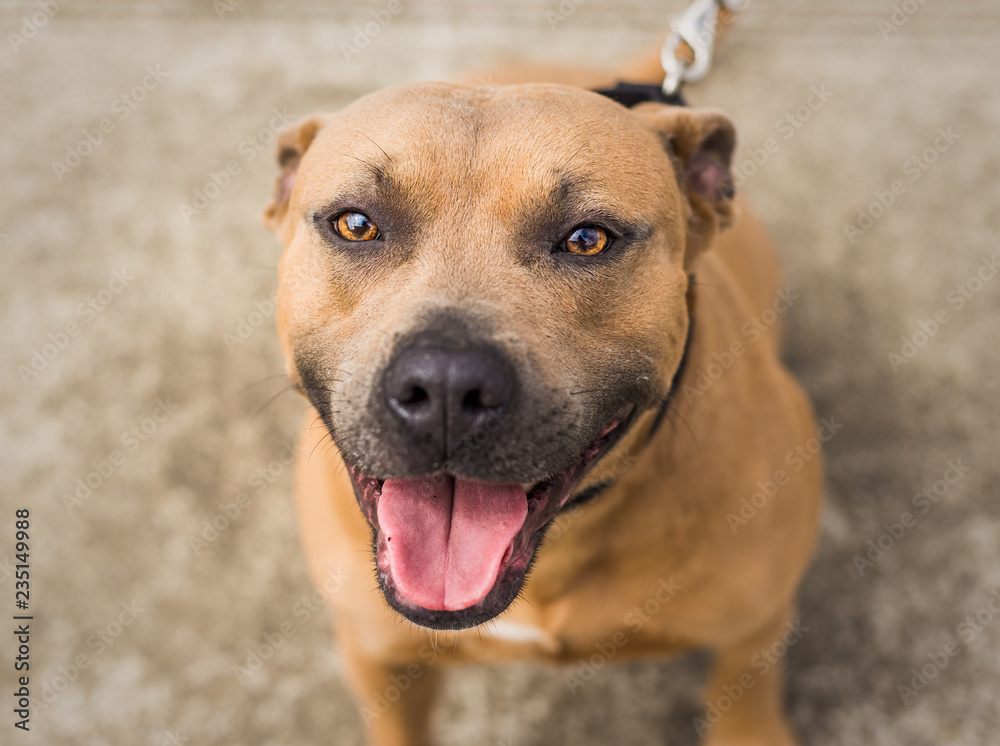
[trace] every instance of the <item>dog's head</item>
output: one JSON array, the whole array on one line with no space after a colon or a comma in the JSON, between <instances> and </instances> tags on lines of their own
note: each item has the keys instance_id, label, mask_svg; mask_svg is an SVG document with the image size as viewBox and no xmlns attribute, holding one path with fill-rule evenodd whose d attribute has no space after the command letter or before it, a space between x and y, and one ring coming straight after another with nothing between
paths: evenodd
<instances>
[{"instance_id":1,"label":"dog's head","mask_svg":"<svg viewBox=\"0 0 1000 746\"><path fill-rule=\"evenodd\" d=\"M464 628L487 621L503 611L517 595L546 525L574 496L586 474L616 445L640 436L636 422L663 402L682 356L689 322L686 295L692 265L733 213L728 164L734 143L733 126L722 113L649 104L630 110L589 91L554 85L495 87L416 83L368 96L337 114L309 118L283 133L279 142L280 179L264 218L286 244L280 267L278 324L291 376L322 417L354 483L358 503L373 528L378 577L389 604L412 621L432 628Z\"/></svg>"}]
</instances>

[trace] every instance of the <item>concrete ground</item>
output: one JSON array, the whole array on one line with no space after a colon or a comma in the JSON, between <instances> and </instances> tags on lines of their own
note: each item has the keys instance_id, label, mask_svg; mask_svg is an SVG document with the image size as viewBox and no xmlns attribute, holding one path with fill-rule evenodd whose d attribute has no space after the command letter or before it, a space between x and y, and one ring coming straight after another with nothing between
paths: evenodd
<instances>
[{"instance_id":1,"label":"concrete ground","mask_svg":"<svg viewBox=\"0 0 1000 746\"><path fill-rule=\"evenodd\" d=\"M585 0L576 2L402 0L400 12L350 60L342 50L386 1L268 3L263 0L108 2L73 0L46 13L39 2L4 2L0 48L0 215L3 366L0 431L0 607L13 614L14 509L31 509L31 690L38 700L28 733L1 736L2 743L89 746L362 744L361 721L339 677L325 610L311 610L284 455L303 404L284 388L271 304L279 246L258 221L275 174L268 140L281 119L337 107L380 87L514 61L612 65L656 39L681 0ZM826 447L828 497L821 547L801 591L801 621L810 631L789 651L789 707L805 744L995 745L1000 731L1000 624L988 606L1000 583L1000 435L1000 285L988 263L998 258L1000 5L996 2L840 2L754 0L733 29L708 80L689 91L693 103L724 107L740 125L740 181L779 243L796 301L788 314L788 360L813 397L818 413L845 426ZM530 665L462 669L451 676L435 723L440 744L693 744L705 655L609 668L571 695L562 670ZM3 732L11 733L12 636L2 642ZM944 651L948 665L913 694L897 689Z\"/></svg>"}]
</instances>

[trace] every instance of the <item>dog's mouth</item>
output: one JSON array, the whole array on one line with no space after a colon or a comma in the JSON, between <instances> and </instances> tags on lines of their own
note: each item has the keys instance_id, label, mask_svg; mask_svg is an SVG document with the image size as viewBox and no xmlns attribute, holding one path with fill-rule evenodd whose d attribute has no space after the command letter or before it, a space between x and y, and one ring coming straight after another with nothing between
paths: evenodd
<instances>
[{"instance_id":1,"label":"dog's mouth","mask_svg":"<svg viewBox=\"0 0 1000 746\"><path fill-rule=\"evenodd\" d=\"M377 479L347 465L360 506L374 530L374 547L378 580L388 604L410 621L429 628L458 630L482 624L503 612L516 599L548 523L569 503L575 489L590 468L626 433L634 419L635 407L628 404L567 469L526 489L523 484L476 481L444 472L412 479Z\"/></svg>"}]
</instances>

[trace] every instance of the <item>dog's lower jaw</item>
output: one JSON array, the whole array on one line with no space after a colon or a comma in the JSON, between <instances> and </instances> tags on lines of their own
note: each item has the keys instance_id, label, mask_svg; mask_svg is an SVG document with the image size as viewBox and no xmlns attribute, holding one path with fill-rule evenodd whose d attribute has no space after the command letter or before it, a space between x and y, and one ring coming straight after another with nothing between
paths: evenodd
<instances>
[{"instance_id":1,"label":"dog's lower jaw","mask_svg":"<svg viewBox=\"0 0 1000 746\"><path fill-rule=\"evenodd\" d=\"M482 600L464 609L453 611L427 609L411 602L396 589L391 572L384 564L385 550L378 547L385 539L376 535L374 542L378 582L385 598L391 608L408 620L420 626L432 629L456 631L470 628L486 623L505 611L518 596L535 555L540 536L532 535L528 540L528 545L517 557L513 557L513 543L507 549L498 576L491 589Z\"/></svg>"},{"instance_id":2,"label":"dog's lower jaw","mask_svg":"<svg viewBox=\"0 0 1000 746\"><path fill-rule=\"evenodd\" d=\"M514 601L520 592L546 530L558 513L572 501L574 490L591 468L600 461L631 428L637 418L636 406L630 404L625 406L566 471L538 484L524 495L527 501L526 512L522 525L508 545L500 560L493 586L478 600L462 609L432 608L416 603L402 592L395 577L388 545L391 540L379 521L379 505L386 480L380 480L366 475L345 461L347 471L351 478L356 498L373 531L372 543L379 585L389 606L411 622L427 628L443 630L460 630L484 624L505 611Z\"/></svg>"}]
</instances>

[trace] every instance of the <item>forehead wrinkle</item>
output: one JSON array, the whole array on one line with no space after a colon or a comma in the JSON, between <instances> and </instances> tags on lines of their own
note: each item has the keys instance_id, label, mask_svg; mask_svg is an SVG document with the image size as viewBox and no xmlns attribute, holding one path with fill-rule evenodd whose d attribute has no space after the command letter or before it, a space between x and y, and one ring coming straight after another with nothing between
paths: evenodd
<instances>
[{"instance_id":1,"label":"forehead wrinkle","mask_svg":"<svg viewBox=\"0 0 1000 746\"><path fill-rule=\"evenodd\" d=\"M359 132L360 135L364 137L370 142L381 152L385 159L385 160L390 165L393 161L392 157L373 139L367 134L363 132Z\"/></svg>"},{"instance_id":2,"label":"forehead wrinkle","mask_svg":"<svg viewBox=\"0 0 1000 746\"><path fill-rule=\"evenodd\" d=\"M367 152L370 148L359 149L362 154L350 152L350 145L338 152L340 156L358 164L355 168L334 167L331 172L341 177L330 183L333 194L327 194L325 202L334 202L354 197L372 199L386 199L397 201L403 196L405 179L400 178L398 162L368 136L363 133L358 133L370 141L379 151L375 153Z\"/></svg>"},{"instance_id":3,"label":"forehead wrinkle","mask_svg":"<svg viewBox=\"0 0 1000 746\"><path fill-rule=\"evenodd\" d=\"M570 216L574 214L591 212L597 215L617 216L622 219L635 218L634 206L623 203L621 196L589 174L571 172L556 166L547 176L540 176L536 190L527 190L517 207L518 216L525 218L545 216L553 220Z\"/></svg>"},{"instance_id":4,"label":"forehead wrinkle","mask_svg":"<svg viewBox=\"0 0 1000 746\"><path fill-rule=\"evenodd\" d=\"M565 172L559 169L554 169L553 174L555 180L550 187L545 201L550 204L555 205L563 204L569 201L579 201L585 179L578 175Z\"/></svg>"},{"instance_id":5,"label":"forehead wrinkle","mask_svg":"<svg viewBox=\"0 0 1000 746\"><path fill-rule=\"evenodd\" d=\"M350 153L342 153L344 157L350 158L362 164L363 168L363 172L367 173L371 182L376 185L381 185L384 181L388 181L392 182L392 178L388 171L391 161L389 158L384 165L373 162L372 161Z\"/></svg>"},{"instance_id":6,"label":"forehead wrinkle","mask_svg":"<svg viewBox=\"0 0 1000 746\"><path fill-rule=\"evenodd\" d=\"M624 203L611 175L601 171L601 163L588 151L593 145L579 137L568 147L558 147L547 133L529 131L514 137L507 122L502 122L490 135L485 147L480 149L481 162L476 164L489 191L504 191L495 205L513 219L547 213L553 217L569 212L588 210L600 212L635 212ZM504 180L518 185L516 189L504 189ZM498 180L495 174L502 174L503 178Z\"/></svg>"}]
</instances>

